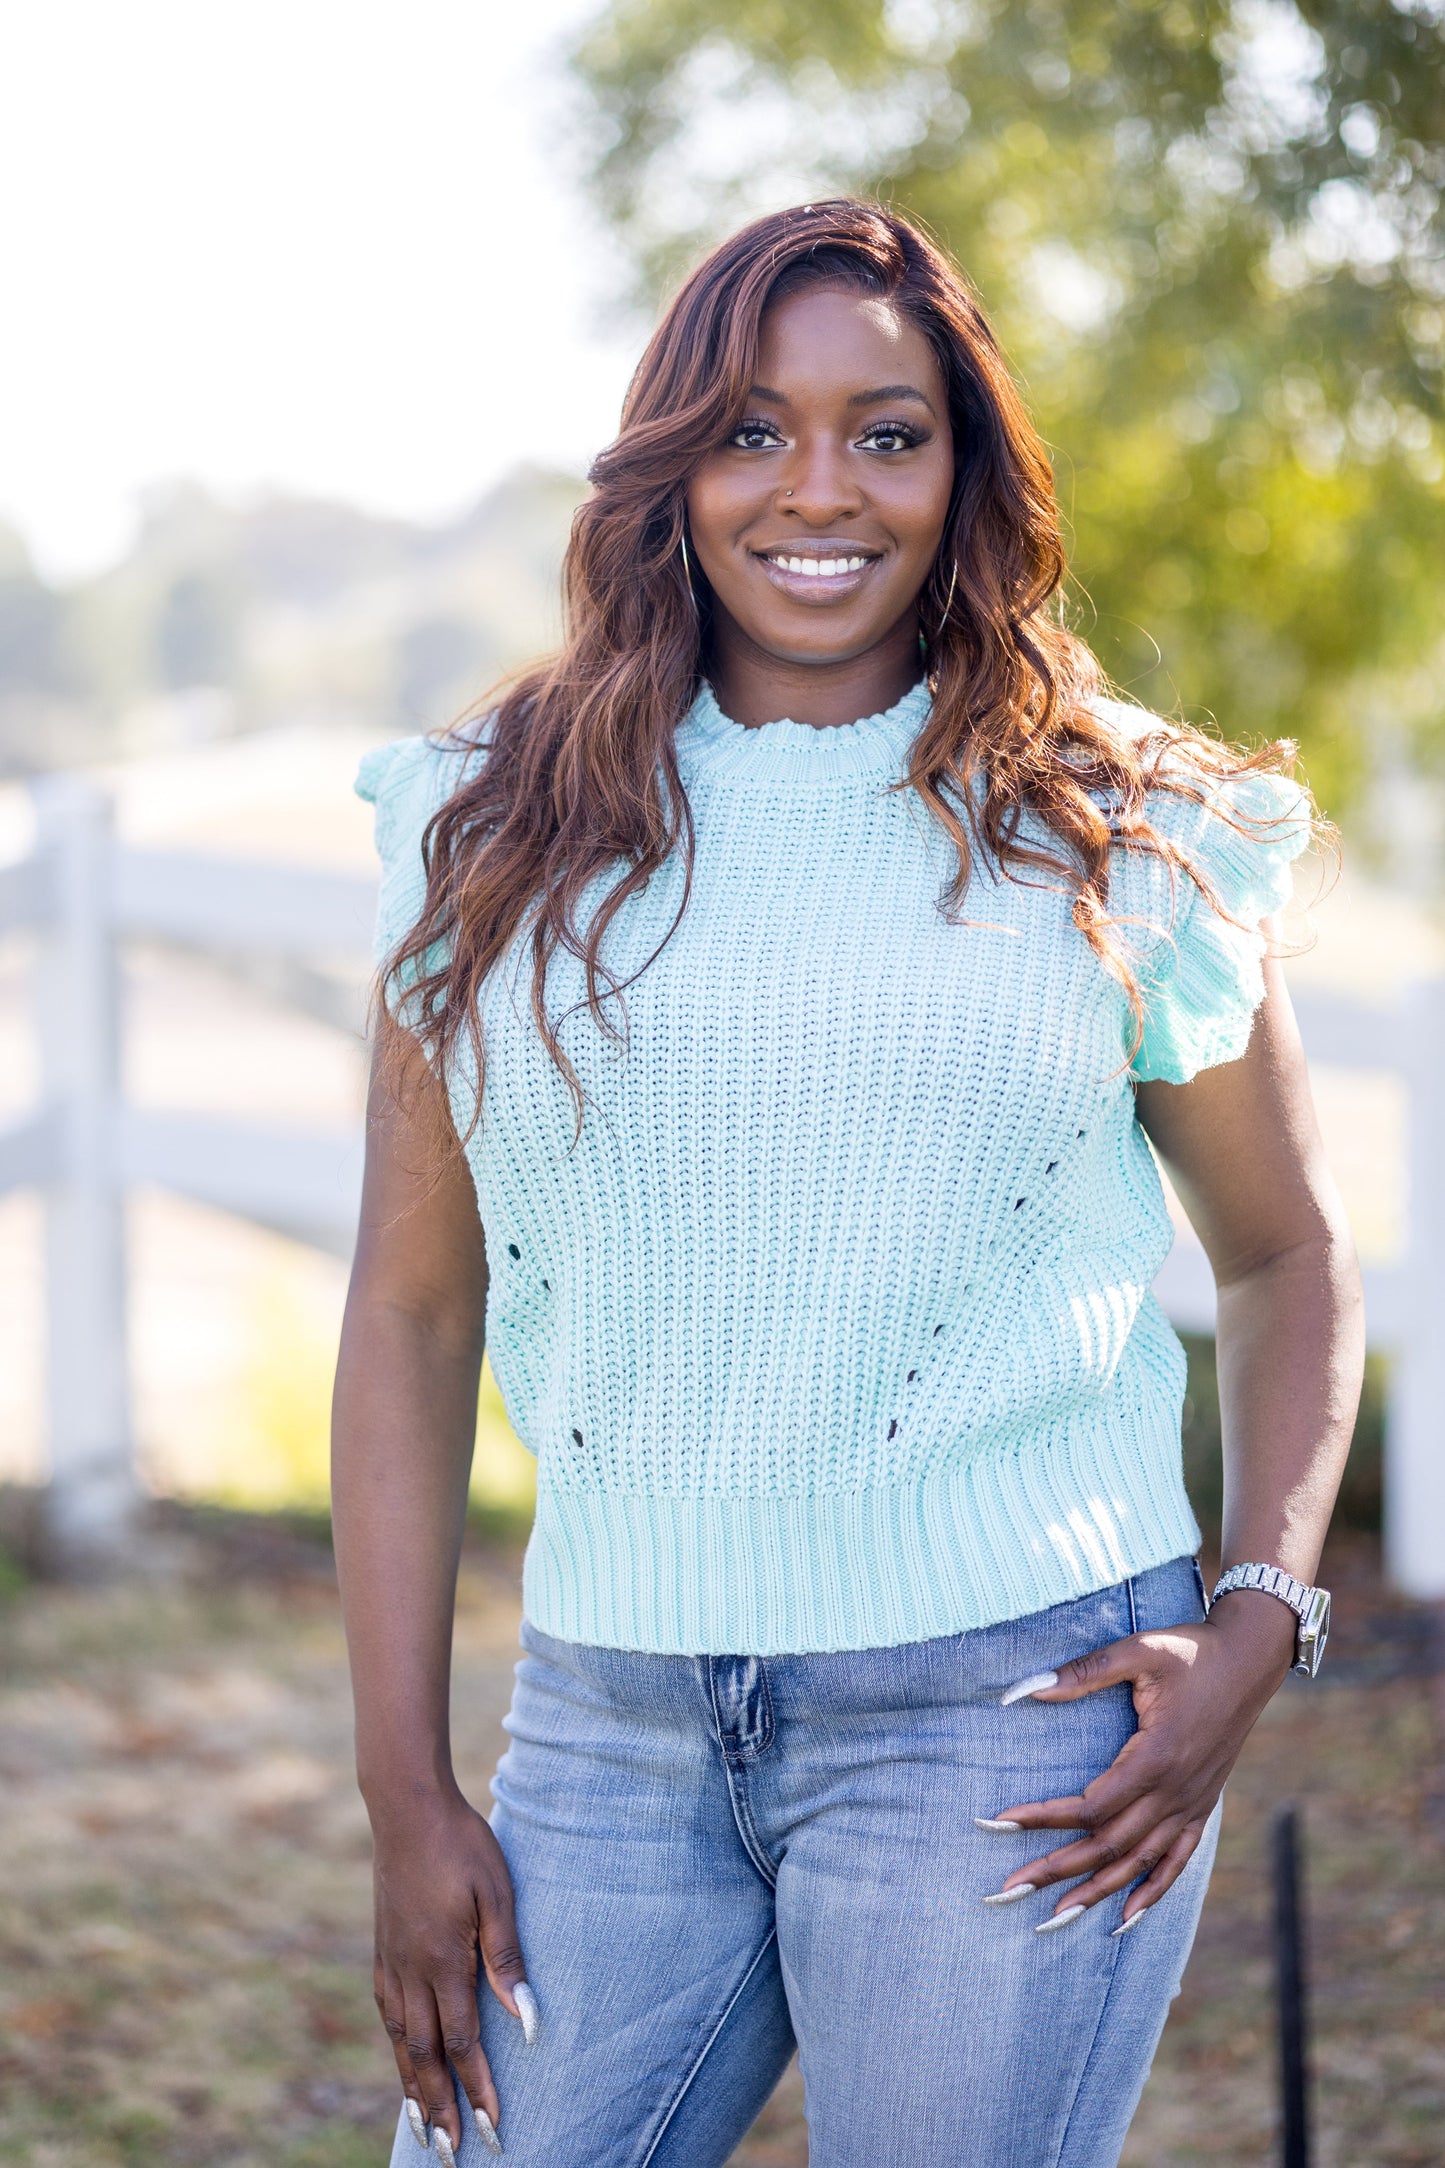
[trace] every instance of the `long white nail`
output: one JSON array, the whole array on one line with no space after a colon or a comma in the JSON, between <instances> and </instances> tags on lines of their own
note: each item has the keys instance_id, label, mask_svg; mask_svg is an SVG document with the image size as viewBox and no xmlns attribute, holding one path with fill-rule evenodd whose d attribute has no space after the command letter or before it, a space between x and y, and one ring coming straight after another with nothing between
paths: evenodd
<instances>
[{"instance_id":1,"label":"long white nail","mask_svg":"<svg viewBox=\"0 0 1445 2168\"><path fill-rule=\"evenodd\" d=\"M974 1817L974 1823L978 1829L992 1833L1020 1833L1024 1826L1013 1820Z\"/></svg>"},{"instance_id":2,"label":"long white nail","mask_svg":"<svg viewBox=\"0 0 1445 2168\"><path fill-rule=\"evenodd\" d=\"M1075 1904L1036 1926L1035 1933L1048 1933L1063 1928L1082 1916L1087 1907Z\"/></svg>"},{"instance_id":3,"label":"long white nail","mask_svg":"<svg viewBox=\"0 0 1445 2168\"><path fill-rule=\"evenodd\" d=\"M982 1901L987 1905L1002 1906L1011 1904L1038 1893L1039 1885L1027 1882L1005 1890L985 1896Z\"/></svg>"},{"instance_id":4,"label":"long white nail","mask_svg":"<svg viewBox=\"0 0 1445 2168\"><path fill-rule=\"evenodd\" d=\"M1058 1685L1058 1673L1052 1670L1030 1676L1010 1687L1001 1697L1000 1706L1005 1708L1023 1698Z\"/></svg>"},{"instance_id":5,"label":"long white nail","mask_svg":"<svg viewBox=\"0 0 1445 2168\"><path fill-rule=\"evenodd\" d=\"M406 2118L412 2135L418 2146L425 2150L429 2149L429 2141L427 2121L418 2103L408 2095L404 2102Z\"/></svg>"},{"instance_id":6,"label":"long white nail","mask_svg":"<svg viewBox=\"0 0 1445 2168\"><path fill-rule=\"evenodd\" d=\"M520 1981L513 1984L513 1996L522 2026L525 2044L530 2047L537 2039L541 2022L540 2009L533 1991L527 1982Z\"/></svg>"},{"instance_id":7,"label":"long white nail","mask_svg":"<svg viewBox=\"0 0 1445 2168\"><path fill-rule=\"evenodd\" d=\"M1111 1939L1116 1939L1125 1934L1138 1925L1152 1907L1146 1906L1122 1922L1120 1926L1111 1932Z\"/></svg>"},{"instance_id":8,"label":"long white nail","mask_svg":"<svg viewBox=\"0 0 1445 2168\"><path fill-rule=\"evenodd\" d=\"M495 2126L484 2109L473 2105L472 2110L479 2135L484 2145L495 2155L502 2155L503 2148Z\"/></svg>"},{"instance_id":9,"label":"long white nail","mask_svg":"<svg viewBox=\"0 0 1445 2168\"><path fill-rule=\"evenodd\" d=\"M447 2132L438 2124L433 2131L435 2149L442 2168L456 2168L455 2154Z\"/></svg>"}]
</instances>

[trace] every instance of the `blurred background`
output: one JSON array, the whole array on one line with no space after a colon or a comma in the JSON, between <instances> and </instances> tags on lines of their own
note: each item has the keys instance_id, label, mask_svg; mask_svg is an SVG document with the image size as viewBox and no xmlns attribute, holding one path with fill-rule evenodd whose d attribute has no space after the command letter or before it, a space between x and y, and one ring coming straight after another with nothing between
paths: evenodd
<instances>
[{"instance_id":1,"label":"blurred background","mask_svg":"<svg viewBox=\"0 0 1445 2168\"><path fill-rule=\"evenodd\" d=\"M1252 741L1285 733L1342 838L1342 865L1307 872L1291 930L1324 1127L1382 1319L1331 1566L1344 1600L1327 1686L1282 1694L1244 1763L1199 1951L1127 2158L1137 2166L1274 2159L1262 1820L1281 1797L1310 1794L1323 2162L1445 2162L1445 1764L1438 1599L1445 1591L1445 1375L1429 1349L1445 1234L1438 1114L1445 887L1445 8L1436 0L828 0L537 0L520 14L448 0L253 0L249 7L53 0L0 26L0 1156L0 1762L11 1892L0 1891L0 2159L300 2161L376 2160L395 2094L367 2000L365 1825L349 1791L346 1696L326 1545L326 1427L362 1083L369 818L350 782L365 747L442 723L557 635L556 573L589 458L607 439L658 302L708 243L753 213L828 192L874 192L924 220L971 274L1052 449L1073 549L1075 620L1130 695ZM479 1797L500 1743L532 1472L486 1380L459 1637L458 1748ZM92 1490L124 1460L150 1504L140 1581L46 1579L39 1505L57 1437ZM1182 1228L1174 1311L1193 1331L1186 1450L1207 1532L1220 1488L1208 1298ZM1410 1345L1415 1475L1382 1564L1388 1441ZM793 2078L740 2158L787 2165L806 2158ZM336 932L312 953L283 931L302 877L323 881ZM93 1119L67 1130L71 1180L36 1109L90 1095ZM70 869L54 894L32 870L50 853ZM113 896L104 940L82 892Z\"/></svg>"}]
</instances>

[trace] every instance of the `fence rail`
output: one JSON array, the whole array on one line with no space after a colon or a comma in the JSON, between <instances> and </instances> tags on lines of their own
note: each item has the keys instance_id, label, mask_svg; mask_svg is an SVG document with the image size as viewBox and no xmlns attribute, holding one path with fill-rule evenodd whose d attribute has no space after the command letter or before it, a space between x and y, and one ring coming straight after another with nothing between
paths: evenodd
<instances>
[{"instance_id":1,"label":"fence rail","mask_svg":"<svg viewBox=\"0 0 1445 2168\"><path fill-rule=\"evenodd\" d=\"M130 849L114 841L109 800L92 783L60 776L35 786L36 846L29 858L0 868L0 933L33 932L42 1072L41 1105L0 1132L0 1192L31 1185L45 1193L46 1379L50 1474L46 1496L50 1540L64 1553L111 1549L124 1539L136 1496L126 1344L123 1202L129 1187L152 1184L342 1256L350 1253L360 1184L360 1134L268 1126L200 1112L153 1112L126 1105L121 1092L118 945L129 938L162 941L200 952L320 1021L355 1028L376 900L373 881L310 868ZM1387 1563L1398 1587L1415 1597L1445 1597L1445 1137L1439 1117L1440 1080L1445 1071L1445 981L1425 981L1388 1007L1302 991L1295 1003L1311 1061L1402 1074L1408 1102L1407 1241L1403 1263L1365 1274L1370 1340L1392 1355L1386 1438L1385 1515ZM1201 1247L1187 1237L1177 1242L1156 1283L1164 1308L1183 1329L1213 1330L1215 1288Z\"/></svg>"}]
</instances>

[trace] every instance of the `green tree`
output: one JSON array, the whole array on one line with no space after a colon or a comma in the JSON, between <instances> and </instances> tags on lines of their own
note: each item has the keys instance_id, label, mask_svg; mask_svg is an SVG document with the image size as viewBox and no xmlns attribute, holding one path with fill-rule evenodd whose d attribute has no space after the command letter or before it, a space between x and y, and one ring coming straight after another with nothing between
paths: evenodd
<instances>
[{"instance_id":1,"label":"green tree","mask_svg":"<svg viewBox=\"0 0 1445 2168\"><path fill-rule=\"evenodd\" d=\"M1436 0L1234 0L643 0L612 0L574 54L589 116L588 178L635 266L638 297L652 299L717 235L759 209L835 189L874 193L921 218L963 261L1020 373L1054 456L1073 541L1080 623L1119 682L1150 704L1216 718L1231 735L1297 734L1318 790L1338 810L1359 793L1380 731L1408 739L1418 759L1445 753L1438 594L1445 546L1441 373L1445 352L1445 8Z\"/></svg>"}]
</instances>

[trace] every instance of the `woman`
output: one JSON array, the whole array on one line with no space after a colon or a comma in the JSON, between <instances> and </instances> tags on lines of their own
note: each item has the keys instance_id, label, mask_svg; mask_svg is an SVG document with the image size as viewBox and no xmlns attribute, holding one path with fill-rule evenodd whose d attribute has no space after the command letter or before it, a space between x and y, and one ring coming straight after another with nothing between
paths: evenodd
<instances>
[{"instance_id":1,"label":"woman","mask_svg":"<svg viewBox=\"0 0 1445 2168\"><path fill-rule=\"evenodd\" d=\"M376 1993L406 2094L395 2159L502 2150L522 2168L701 2168L726 2161L798 2044L815 2168L1098 2168L1117 2159L1203 1900L1224 1782L1250 1727L1314 1631L1301 1625L1350 1431L1362 1358L1358 1280L1267 929L1310 825L1279 745L1250 758L1110 700L1056 607L1063 567L1048 465L986 326L955 270L907 223L866 204L834 201L764 219L720 247L681 289L645 354L567 553L567 643L508 691L484 726L370 755L358 786L378 805L383 1003L360 1235L336 1396L335 1527L357 1702L358 1768L376 1840ZM448 1654L485 1316L495 1374L540 1471L517 1684L489 1825L459 1792L448 1757ZM1176 1173L1216 1272L1227 1473L1225 1564L1287 1570L1205 1608L1180 1466L1181 1350L1148 1291L1171 1236L1150 1142Z\"/></svg>"}]
</instances>

